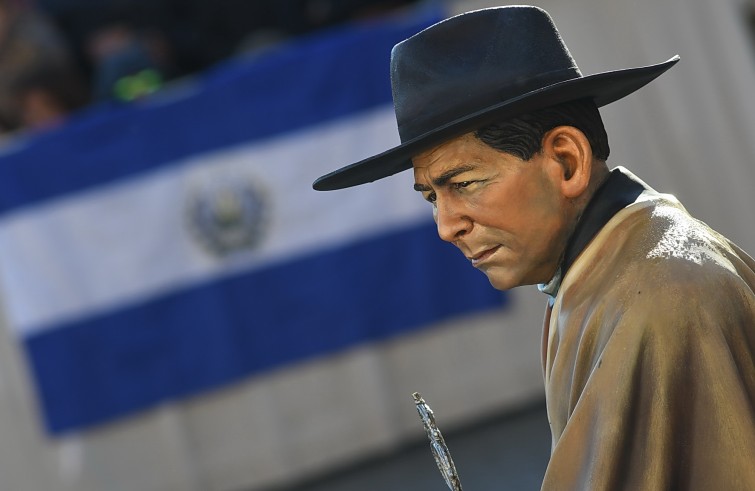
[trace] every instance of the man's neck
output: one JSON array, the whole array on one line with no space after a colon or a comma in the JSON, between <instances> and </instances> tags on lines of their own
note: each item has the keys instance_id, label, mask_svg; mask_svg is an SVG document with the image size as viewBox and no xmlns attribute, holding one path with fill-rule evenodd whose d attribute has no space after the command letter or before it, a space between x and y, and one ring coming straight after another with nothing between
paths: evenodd
<instances>
[{"instance_id":1,"label":"man's neck","mask_svg":"<svg viewBox=\"0 0 755 491\"><path fill-rule=\"evenodd\" d=\"M562 280L575 260L592 239L617 212L635 201L646 188L643 184L622 173L620 169L616 169L606 173L577 219L574 229L566 243L560 265L553 277L548 283L538 285L538 288L553 299L557 294Z\"/></svg>"}]
</instances>

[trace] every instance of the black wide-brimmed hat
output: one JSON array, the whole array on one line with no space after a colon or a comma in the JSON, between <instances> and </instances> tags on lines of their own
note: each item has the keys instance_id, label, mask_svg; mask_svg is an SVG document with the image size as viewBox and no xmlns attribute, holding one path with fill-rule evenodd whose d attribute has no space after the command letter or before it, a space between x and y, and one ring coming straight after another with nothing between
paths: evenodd
<instances>
[{"instance_id":1,"label":"black wide-brimmed hat","mask_svg":"<svg viewBox=\"0 0 755 491\"><path fill-rule=\"evenodd\" d=\"M411 168L412 157L445 141L497 121L502 121L527 112L578 99L592 98L598 106L609 104L639 89L666 71L679 60L678 56L656 65L618 70L583 76L547 12L533 6L507 6L473 11L444 20L395 45L391 54L391 80L394 104L401 144L385 152L339 169L317 179L312 187L317 190L333 190L371 182Z\"/></svg>"}]
</instances>

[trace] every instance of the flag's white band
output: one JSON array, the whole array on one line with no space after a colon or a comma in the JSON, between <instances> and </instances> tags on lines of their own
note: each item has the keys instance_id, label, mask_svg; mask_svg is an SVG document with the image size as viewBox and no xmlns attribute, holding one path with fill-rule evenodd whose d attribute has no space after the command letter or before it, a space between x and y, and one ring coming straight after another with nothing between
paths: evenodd
<instances>
[{"instance_id":1,"label":"flag's white band","mask_svg":"<svg viewBox=\"0 0 755 491\"><path fill-rule=\"evenodd\" d=\"M398 143L392 107L382 107L367 113L274 139L206 154L123 181L18 210L0 219L0 247L3 251L0 268L7 295L6 304L14 330L26 335L48 327L140 301L147 298L257 267L295 258L389 229L429 219L431 211L411 190L412 176L408 172L371 184L336 192L314 192L310 184L316 177L336 167L379 152ZM265 234L257 249L221 259L206 252L187 226L187 201L204 186L223 180L248 179L263 189L270 215Z\"/></svg>"}]
</instances>

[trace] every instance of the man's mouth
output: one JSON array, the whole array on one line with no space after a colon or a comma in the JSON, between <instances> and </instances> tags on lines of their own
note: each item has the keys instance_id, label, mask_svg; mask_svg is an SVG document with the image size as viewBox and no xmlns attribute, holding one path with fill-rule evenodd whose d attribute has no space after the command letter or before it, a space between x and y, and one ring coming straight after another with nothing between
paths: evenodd
<instances>
[{"instance_id":1,"label":"man's mouth","mask_svg":"<svg viewBox=\"0 0 755 491\"><path fill-rule=\"evenodd\" d=\"M478 267L493 255L493 254L502 246L498 245L491 248L482 251L473 255L467 257L471 262L473 266Z\"/></svg>"}]
</instances>

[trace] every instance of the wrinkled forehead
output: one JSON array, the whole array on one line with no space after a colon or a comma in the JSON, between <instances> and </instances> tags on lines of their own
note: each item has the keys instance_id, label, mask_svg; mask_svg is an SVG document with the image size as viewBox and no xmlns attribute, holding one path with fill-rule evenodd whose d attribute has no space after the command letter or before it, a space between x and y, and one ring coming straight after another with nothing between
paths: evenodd
<instances>
[{"instance_id":1,"label":"wrinkled forehead","mask_svg":"<svg viewBox=\"0 0 755 491\"><path fill-rule=\"evenodd\" d=\"M482 144L471 132L449 140L416 155L412 159L412 164L415 177L430 172L434 173L439 172L444 172L458 165L469 163L477 158Z\"/></svg>"}]
</instances>

